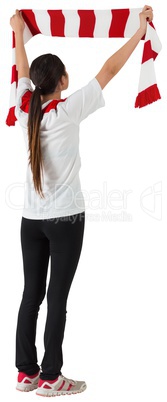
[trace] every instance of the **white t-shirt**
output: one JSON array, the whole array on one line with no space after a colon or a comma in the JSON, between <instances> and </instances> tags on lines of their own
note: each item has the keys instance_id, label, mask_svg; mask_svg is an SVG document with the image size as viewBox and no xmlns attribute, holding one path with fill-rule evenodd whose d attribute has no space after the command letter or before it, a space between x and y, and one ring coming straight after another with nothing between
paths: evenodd
<instances>
[{"instance_id":1,"label":"white t-shirt","mask_svg":"<svg viewBox=\"0 0 167 402\"><path fill-rule=\"evenodd\" d=\"M47 101L42 105L43 115L40 128L40 139L43 163L43 174L42 187L45 198L43 200L35 190L30 166L28 163L25 187L23 217L30 219L47 219L77 214L85 210L84 198L81 190L79 172L81 165L79 150L79 123L89 115L105 105L102 90L95 77L84 87L74 93L66 99L58 101L54 100ZM18 82L16 112L16 116L23 130L27 151L28 153L28 138L27 127L29 104L30 98L33 90L31 85L31 81L27 78L21 78Z\"/></svg>"}]
</instances>

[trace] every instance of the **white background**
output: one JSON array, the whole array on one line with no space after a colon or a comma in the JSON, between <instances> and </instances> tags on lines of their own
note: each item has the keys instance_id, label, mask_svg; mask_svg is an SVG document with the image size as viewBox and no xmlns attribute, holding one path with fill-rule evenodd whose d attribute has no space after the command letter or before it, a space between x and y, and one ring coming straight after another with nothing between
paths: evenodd
<instances>
[{"instance_id":1,"label":"white background","mask_svg":"<svg viewBox=\"0 0 167 402\"><path fill-rule=\"evenodd\" d=\"M167 196L166 184L167 176L166 156L167 62L167 43L166 18L164 2L152 0L151 4L154 10L154 23L163 47L155 63L156 76L162 99L140 110L133 107L137 93L143 45L141 42L126 65L104 91L106 106L82 123L80 135L80 150L82 162L81 177L82 188L87 198L87 216L83 248L77 272L69 295L67 321L64 343L64 359L63 374L69 378L84 379L88 386L87 391L80 395L71 397L71 401L95 401L100 400L118 402L126 400L130 402L167 401L167 276L166 272ZM15 391L17 371L15 367L15 333L18 309L20 304L23 287L22 259L20 243L20 223L22 214L23 194L27 159L21 130L18 124L13 128L5 125L9 102L11 63L11 29L8 21L16 8L57 9L80 9L130 8L145 6L141 2L120 0L72 1L54 0L8 1L1 8L1 68L1 113L0 117L1 133L1 209L1 290L0 294L1 318L0 348L1 364L1 395L4 391L3 400L35 401L37 397L35 393L23 394ZM39 34L26 45L29 61L43 53L50 52L57 54L65 64L70 76L70 86L64 97L84 85L95 76L107 58L125 43L125 39L70 39L45 37ZM38 321L37 340L39 363L41 363L43 352L43 335L46 313L46 300L41 307Z\"/></svg>"}]
</instances>

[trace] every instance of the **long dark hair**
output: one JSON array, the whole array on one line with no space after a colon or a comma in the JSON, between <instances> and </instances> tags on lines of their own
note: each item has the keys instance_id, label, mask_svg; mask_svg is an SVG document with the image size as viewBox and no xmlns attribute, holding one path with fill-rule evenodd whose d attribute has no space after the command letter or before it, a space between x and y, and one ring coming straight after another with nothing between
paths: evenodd
<instances>
[{"instance_id":1,"label":"long dark hair","mask_svg":"<svg viewBox=\"0 0 167 402\"><path fill-rule=\"evenodd\" d=\"M29 109L28 124L29 155L29 163L31 167L33 178L34 186L37 193L44 199L44 195L42 189L42 184L43 166L41 149L40 140L40 124L42 119L41 96L42 95L52 94L55 90L61 77L66 75L65 67L61 60L55 55L49 54L45 54L36 58L32 63L30 67L30 78L35 86L34 90L31 97Z\"/></svg>"}]
</instances>

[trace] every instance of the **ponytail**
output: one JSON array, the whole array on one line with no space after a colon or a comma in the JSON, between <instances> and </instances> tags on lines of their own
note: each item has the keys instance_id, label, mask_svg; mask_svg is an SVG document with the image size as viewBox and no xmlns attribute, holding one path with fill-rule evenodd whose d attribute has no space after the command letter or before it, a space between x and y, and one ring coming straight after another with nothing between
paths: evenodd
<instances>
[{"instance_id":1,"label":"ponytail","mask_svg":"<svg viewBox=\"0 0 167 402\"><path fill-rule=\"evenodd\" d=\"M65 67L61 60L55 55L49 53L40 56L35 59L32 63L30 67L30 78L34 85L35 85L35 89L32 94L30 102L29 114L28 119L28 129L29 151L29 163L31 167L33 178L34 186L36 191L40 196L41 198L45 198L42 189L42 183L43 165L41 149L40 138L40 125L42 118L41 95L46 95L54 93L59 81L63 75L66 75Z\"/></svg>"},{"instance_id":2,"label":"ponytail","mask_svg":"<svg viewBox=\"0 0 167 402\"><path fill-rule=\"evenodd\" d=\"M44 197L42 189L42 182L41 178L43 171L42 155L41 151L40 138L40 125L42 118L41 100L40 95L40 88L36 87L31 97L30 104L28 120L28 129L29 151L29 163L31 167L33 178L34 185L35 189L39 194L41 198L45 198Z\"/></svg>"}]
</instances>

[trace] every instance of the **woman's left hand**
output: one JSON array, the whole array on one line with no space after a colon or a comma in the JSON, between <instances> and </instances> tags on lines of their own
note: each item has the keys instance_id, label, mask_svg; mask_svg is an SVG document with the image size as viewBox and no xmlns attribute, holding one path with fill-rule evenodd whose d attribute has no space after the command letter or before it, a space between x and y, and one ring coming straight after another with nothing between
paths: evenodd
<instances>
[{"instance_id":1,"label":"woman's left hand","mask_svg":"<svg viewBox=\"0 0 167 402\"><path fill-rule=\"evenodd\" d=\"M153 10L151 6L149 6L145 5L142 10L143 11L139 14L140 20L140 29L144 30L143 31L143 34L147 33L146 32L147 22L151 22L153 19Z\"/></svg>"}]
</instances>

